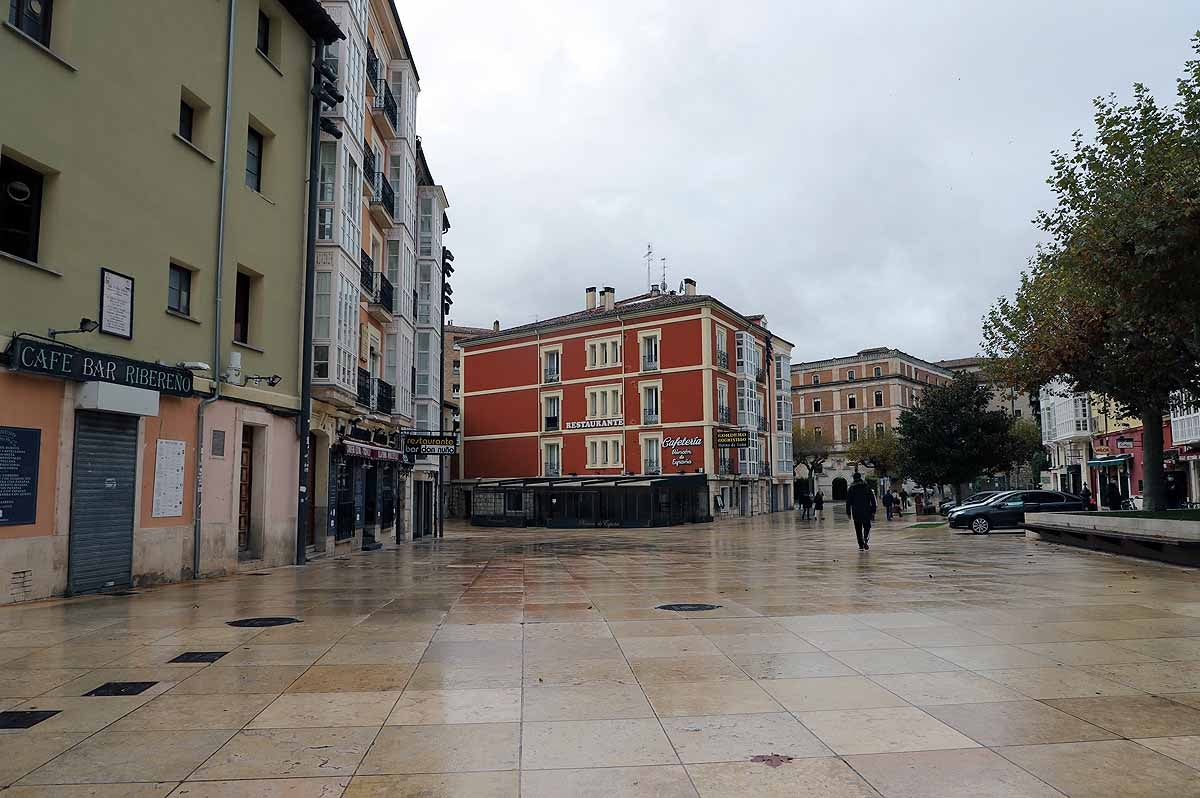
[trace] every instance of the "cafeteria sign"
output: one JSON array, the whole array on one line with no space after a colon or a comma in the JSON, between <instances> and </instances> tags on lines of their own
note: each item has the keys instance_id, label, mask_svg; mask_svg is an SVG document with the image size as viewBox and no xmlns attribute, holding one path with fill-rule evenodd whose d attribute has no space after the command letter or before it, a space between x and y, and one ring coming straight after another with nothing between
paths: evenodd
<instances>
[{"instance_id":1,"label":"cafeteria sign","mask_svg":"<svg viewBox=\"0 0 1200 798\"><path fill-rule=\"evenodd\" d=\"M418 455L453 455L457 453L457 439L456 435L434 434L424 435L405 435L404 440L404 450L407 454Z\"/></svg>"},{"instance_id":2,"label":"cafeteria sign","mask_svg":"<svg viewBox=\"0 0 1200 798\"><path fill-rule=\"evenodd\" d=\"M662 440L662 449L670 450L671 462L671 467L693 466L694 447L699 447L703 445L703 440L700 436L692 437L681 437L667 437ZM667 460L664 455L663 460Z\"/></svg>"},{"instance_id":3,"label":"cafeteria sign","mask_svg":"<svg viewBox=\"0 0 1200 798\"><path fill-rule=\"evenodd\" d=\"M17 337L11 341L9 352L9 366L14 370L51 376L76 381L97 381L155 391L176 396L191 396L193 389L193 375L189 370L69 347L29 338Z\"/></svg>"}]
</instances>

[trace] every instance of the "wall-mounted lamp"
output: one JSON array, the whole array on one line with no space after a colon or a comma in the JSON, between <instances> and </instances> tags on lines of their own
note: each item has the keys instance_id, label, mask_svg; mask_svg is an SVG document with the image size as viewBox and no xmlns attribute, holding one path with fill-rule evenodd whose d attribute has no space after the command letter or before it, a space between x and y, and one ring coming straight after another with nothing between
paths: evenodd
<instances>
[{"instance_id":1,"label":"wall-mounted lamp","mask_svg":"<svg viewBox=\"0 0 1200 798\"><path fill-rule=\"evenodd\" d=\"M268 386L272 387L276 386L282 381L282 377L278 374L274 374L269 376L263 375L249 375L244 379L248 382L252 382L257 385L266 382Z\"/></svg>"},{"instance_id":2,"label":"wall-mounted lamp","mask_svg":"<svg viewBox=\"0 0 1200 798\"><path fill-rule=\"evenodd\" d=\"M66 328L62 329L56 329L52 328L48 330L48 338L55 339L57 335L80 333L89 333L99 329L99 322L85 317L80 319L79 326L73 329Z\"/></svg>"}]
</instances>

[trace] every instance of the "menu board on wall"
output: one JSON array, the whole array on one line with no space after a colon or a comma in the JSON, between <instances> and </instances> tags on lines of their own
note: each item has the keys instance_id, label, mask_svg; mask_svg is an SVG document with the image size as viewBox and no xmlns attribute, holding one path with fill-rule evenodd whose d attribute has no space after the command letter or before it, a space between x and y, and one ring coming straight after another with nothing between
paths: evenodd
<instances>
[{"instance_id":1,"label":"menu board on wall","mask_svg":"<svg viewBox=\"0 0 1200 798\"><path fill-rule=\"evenodd\" d=\"M99 328L100 332L132 340L134 285L133 278L102 267L101 272L101 294Z\"/></svg>"},{"instance_id":2,"label":"menu board on wall","mask_svg":"<svg viewBox=\"0 0 1200 798\"><path fill-rule=\"evenodd\" d=\"M40 455L40 429L12 427L0 427L0 526L32 524L36 522L37 485Z\"/></svg>"},{"instance_id":3,"label":"menu board on wall","mask_svg":"<svg viewBox=\"0 0 1200 798\"><path fill-rule=\"evenodd\" d=\"M152 517L174 517L183 515L185 442L181 441L161 439L157 443L156 454Z\"/></svg>"}]
</instances>

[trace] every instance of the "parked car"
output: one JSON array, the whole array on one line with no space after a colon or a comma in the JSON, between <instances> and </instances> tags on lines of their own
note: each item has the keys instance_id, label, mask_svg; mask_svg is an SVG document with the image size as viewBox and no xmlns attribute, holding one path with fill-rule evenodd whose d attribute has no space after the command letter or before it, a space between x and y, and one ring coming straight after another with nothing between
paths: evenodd
<instances>
[{"instance_id":1,"label":"parked car","mask_svg":"<svg viewBox=\"0 0 1200 798\"><path fill-rule=\"evenodd\" d=\"M950 511L958 507L981 503L999 494L1002 491L982 491L970 495L964 499L961 505L952 500L944 502L939 505L939 512L944 516L948 515Z\"/></svg>"},{"instance_id":2,"label":"parked car","mask_svg":"<svg viewBox=\"0 0 1200 798\"><path fill-rule=\"evenodd\" d=\"M951 511L949 515L949 527L960 529L971 529L973 534L987 534L994 528L1019 526L1025 521L1025 513L1082 511L1086 509L1084 501L1079 497L1056 491L1031 490L1002 492L980 504L966 505Z\"/></svg>"}]
</instances>

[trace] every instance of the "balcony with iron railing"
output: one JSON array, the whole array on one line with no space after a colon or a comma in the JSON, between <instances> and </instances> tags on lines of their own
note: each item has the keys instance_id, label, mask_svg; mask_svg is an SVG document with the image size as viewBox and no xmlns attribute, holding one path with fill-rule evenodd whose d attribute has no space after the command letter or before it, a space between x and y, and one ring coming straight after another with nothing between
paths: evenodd
<instances>
[{"instance_id":1,"label":"balcony with iron railing","mask_svg":"<svg viewBox=\"0 0 1200 798\"><path fill-rule=\"evenodd\" d=\"M390 125L391 139L399 134L398 108L388 82L382 78L375 82L375 93L372 99L371 110L376 117L385 121Z\"/></svg>"},{"instance_id":2,"label":"balcony with iron railing","mask_svg":"<svg viewBox=\"0 0 1200 798\"><path fill-rule=\"evenodd\" d=\"M379 377L374 380L374 402L373 409L382 414L391 415L394 409L394 389L392 385Z\"/></svg>"},{"instance_id":3,"label":"balcony with iron railing","mask_svg":"<svg viewBox=\"0 0 1200 798\"><path fill-rule=\"evenodd\" d=\"M557 431L560 429L560 420L558 416L546 416L544 419L544 430L548 432Z\"/></svg>"},{"instance_id":4,"label":"balcony with iron railing","mask_svg":"<svg viewBox=\"0 0 1200 798\"><path fill-rule=\"evenodd\" d=\"M729 406L717 406L717 422L726 424L731 423L731 411Z\"/></svg>"},{"instance_id":5,"label":"balcony with iron railing","mask_svg":"<svg viewBox=\"0 0 1200 798\"><path fill-rule=\"evenodd\" d=\"M375 289L375 274L373 258L364 250L360 250L360 288L369 298L373 296Z\"/></svg>"},{"instance_id":6,"label":"balcony with iron railing","mask_svg":"<svg viewBox=\"0 0 1200 798\"><path fill-rule=\"evenodd\" d=\"M729 369L729 356L727 351L716 351L716 365L720 368L725 369Z\"/></svg>"},{"instance_id":7,"label":"balcony with iron railing","mask_svg":"<svg viewBox=\"0 0 1200 798\"><path fill-rule=\"evenodd\" d=\"M660 415L657 410L648 410L643 411L643 425L657 425L661 423Z\"/></svg>"},{"instance_id":8,"label":"balcony with iron railing","mask_svg":"<svg viewBox=\"0 0 1200 798\"><path fill-rule=\"evenodd\" d=\"M560 373L558 367L548 367L544 369L544 374L543 383L559 383L561 379Z\"/></svg>"},{"instance_id":9,"label":"balcony with iron railing","mask_svg":"<svg viewBox=\"0 0 1200 798\"><path fill-rule=\"evenodd\" d=\"M369 409L372 407L372 379L368 370L361 368L357 368L357 401L360 406Z\"/></svg>"},{"instance_id":10,"label":"balcony with iron railing","mask_svg":"<svg viewBox=\"0 0 1200 798\"><path fill-rule=\"evenodd\" d=\"M394 287L386 275L381 272L375 272L373 276L374 286L368 297L368 305L367 309L372 318L382 322L388 322L392 320L394 304Z\"/></svg>"},{"instance_id":11,"label":"balcony with iron railing","mask_svg":"<svg viewBox=\"0 0 1200 798\"><path fill-rule=\"evenodd\" d=\"M659 371L659 359L657 355L643 355L642 360L642 371Z\"/></svg>"},{"instance_id":12,"label":"balcony with iron railing","mask_svg":"<svg viewBox=\"0 0 1200 798\"><path fill-rule=\"evenodd\" d=\"M657 475L661 474L661 465L659 461L655 459L646 459L643 463L643 469L642 473L646 475Z\"/></svg>"},{"instance_id":13,"label":"balcony with iron railing","mask_svg":"<svg viewBox=\"0 0 1200 798\"><path fill-rule=\"evenodd\" d=\"M733 467L733 462L729 459L722 459L718 461L717 470L718 474L728 476L732 475L736 473Z\"/></svg>"},{"instance_id":14,"label":"balcony with iron railing","mask_svg":"<svg viewBox=\"0 0 1200 798\"><path fill-rule=\"evenodd\" d=\"M375 87L379 77L380 61L372 45L368 42L367 49L366 66L367 88L368 93L373 95L376 91Z\"/></svg>"},{"instance_id":15,"label":"balcony with iron railing","mask_svg":"<svg viewBox=\"0 0 1200 798\"><path fill-rule=\"evenodd\" d=\"M373 172L371 179L371 190L369 202L370 213L377 223L384 227L391 227L395 221L393 215L395 211L395 193L390 181L382 172Z\"/></svg>"}]
</instances>

